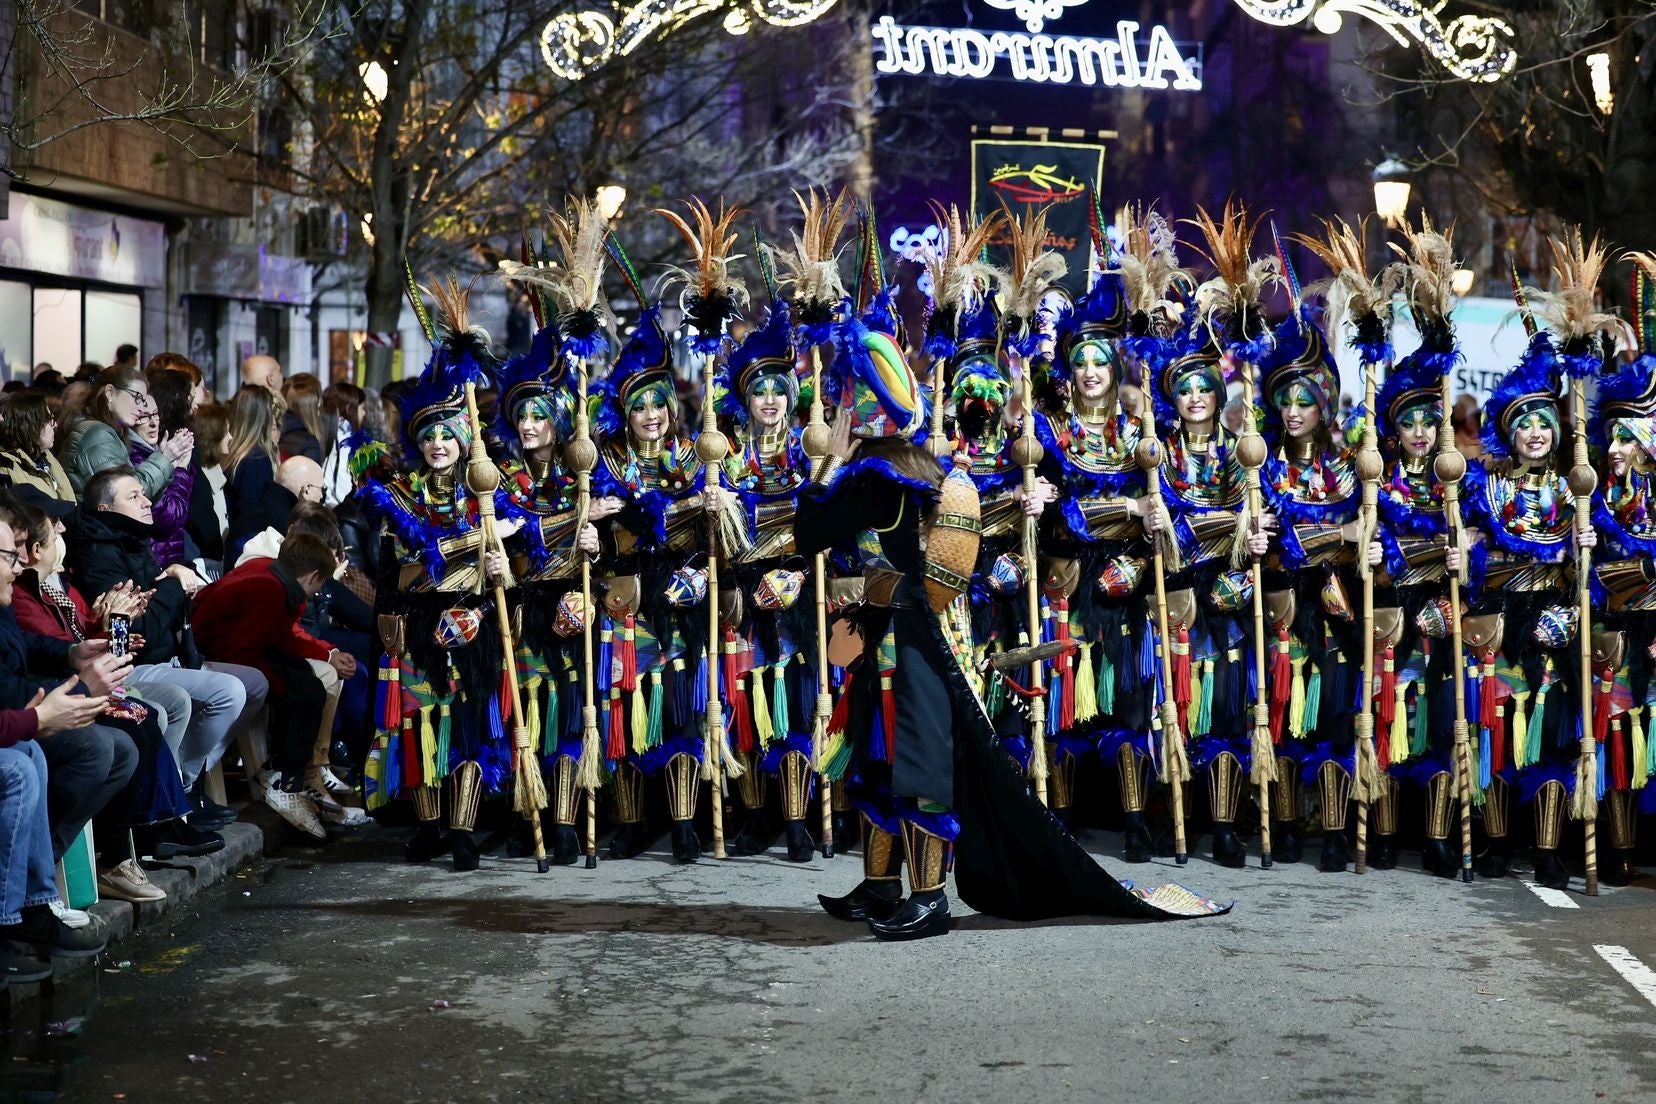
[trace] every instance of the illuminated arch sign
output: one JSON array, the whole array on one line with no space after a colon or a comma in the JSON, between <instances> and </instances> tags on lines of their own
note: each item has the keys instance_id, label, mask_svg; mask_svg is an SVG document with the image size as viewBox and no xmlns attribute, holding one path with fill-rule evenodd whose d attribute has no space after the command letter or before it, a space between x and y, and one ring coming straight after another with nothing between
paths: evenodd
<instances>
[{"instance_id":1,"label":"illuminated arch sign","mask_svg":"<svg viewBox=\"0 0 1656 1104\"><path fill-rule=\"evenodd\" d=\"M884 74L933 75L978 79L998 78L1049 83L1161 90L1199 91L1202 87L1200 50L1183 51L1163 25L1152 26L1145 35L1136 21L1118 21L1116 38L1106 39L1044 33L1045 20L1059 14L1063 0L1055 0L1044 11L1033 4L1017 12L1029 30L1010 31L901 25L887 15L872 25L877 71Z\"/></svg>"}]
</instances>

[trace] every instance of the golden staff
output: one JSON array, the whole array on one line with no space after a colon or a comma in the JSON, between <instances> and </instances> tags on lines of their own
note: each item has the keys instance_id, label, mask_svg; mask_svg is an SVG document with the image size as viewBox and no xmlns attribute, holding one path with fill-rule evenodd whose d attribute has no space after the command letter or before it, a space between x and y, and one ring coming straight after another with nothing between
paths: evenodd
<instances>
[{"instance_id":1,"label":"golden staff","mask_svg":"<svg viewBox=\"0 0 1656 1104\"><path fill-rule=\"evenodd\" d=\"M821 813L821 845L824 858L833 858L833 841L831 782L827 776L825 759L828 725L831 718L833 703L829 687L829 678L826 579L827 560L825 552L818 552L813 557L817 654L817 690L812 733L812 761L817 772ZM813 390L808 424L802 435L802 446L810 462L813 475L819 474L828 452L830 431L825 421L822 397L822 369L819 349L813 346L811 352Z\"/></svg>"},{"instance_id":2,"label":"golden staff","mask_svg":"<svg viewBox=\"0 0 1656 1104\"><path fill-rule=\"evenodd\" d=\"M729 452L729 442L717 425L713 388L715 356L705 356L702 425L696 441L696 452L703 465L705 481L704 498L708 528L707 596L709 624L707 651L707 704L705 715L704 775L711 783L713 854L715 859L726 859L722 804L724 795L722 759L725 742L723 704L720 693L721 624L719 607L718 560L719 511L712 508L706 496L718 493L722 485L721 468Z\"/></svg>"},{"instance_id":3,"label":"golden staff","mask_svg":"<svg viewBox=\"0 0 1656 1104\"><path fill-rule=\"evenodd\" d=\"M594 673L594 610L592 594L592 564L590 556L579 550L579 541L588 523L591 503L591 478L598 459L596 447L590 436L587 402L588 376L585 360L577 361L577 396L573 438L565 450L565 462L577 479L577 518L575 537L581 570L583 668L583 737L581 758L577 766L576 785L587 791L587 810L584 840L587 870L596 868L596 801L601 779L600 761L601 753Z\"/></svg>"},{"instance_id":4,"label":"golden staff","mask_svg":"<svg viewBox=\"0 0 1656 1104\"><path fill-rule=\"evenodd\" d=\"M1578 544L1576 568L1577 601L1579 612L1578 639L1580 654L1580 721L1582 728L1573 812L1583 821L1585 845L1584 881L1586 896L1596 896L1598 892L1596 833L1597 804L1597 752L1592 720L1592 614L1590 588L1591 549ZM1579 527L1583 520L1591 516L1591 499L1597 484L1597 475L1589 462L1586 426L1585 380L1578 376L1571 379L1572 416L1574 423L1574 462L1566 480L1575 501L1574 525Z\"/></svg>"},{"instance_id":5,"label":"golden staff","mask_svg":"<svg viewBox=\"0 0 1656 1104\"><path fill-rule=\"evenodd\" d=\"M1025 361L1022 373L1022 435L1012 446L1011 459L1023 469L1023 485L1026 501L1034 495L1036 488L1036 468L1044 458L1044 448L1035 436L1032 387L1031 382L1032 364ZM1030 770L1038 800L1045 806L1048 802L1045 731L1046 713L1041 693L1045 681L1042 660L1036 659L1031 664L1030 684L1036 701L1030 712ZM1025 514L1022 527L1022 552L1025 563L1027 612L1030 647L1040 645L1042 637L1037 556L1037 518Z\"/></svg>"},{"instance_id":6,"label":"golden staff","mask_svg":"<svg viewBox=\"0 0 1656 1104\"><path fill-rule=\"evenodd\" d=\"M1268 685L1266 679L1266 651L1262 561L1260 555L1252 554L1250 571L1254 625L1254 659L1256 683L1250 753L1252 779L1257 785L1261 822L1261 867L1269 870L1273 865L1271 838L1270 787L1278 775L1269 726ZM1236 445L1236 457L1245 470L1248 519L1255 532L1262 532L1263 499L1261 470L1266 457L1266 443L1258 430L1255 409L1255 366L1251 359L1243 362L1244 427Z\"/></svg>"},{"instance_id":7,"label":"golden staff","mask_svg":"<svg viewBox=\"0 0 1656 1104\"><path fill-rule=\"evenodd\" d=\"M1362 690L1356 728L1355 794L1357 806L1355 873L1366 874L1369 804L1381 797L1388 782L1375 753L1373 702L1374 659L1374 572L1368 558L1368 548L1376 533L1378 489L1383 463L1379 449L1375 414L1376 394L1376 363L1364 356L1364 379L1365 397L1362 444L1356 458L1356 474L1362 485L1362 497L1358 531L1357 557L1362 586L1364 619L1363 630Z\"/></svg>"},{"instance_id":8,"label":"golden staff","mask_svg":"<svg viewBox=\"0 0 1656 1104\"><path fill-rule=\"evenodd\" d=\"M539 813L547 806L547 792L524 716L511 621L507 606L504 578L495 578L492 589L502 640L512 715L512 735L515 752L514 809L531 823L537 871L545 873L549 870ZM505 555L496 527L494 495L500 484L500 470L487 455L473 381L465 384L466 410L473 433L465 476L466 486L478 501L482 542L479 554L480 585L486 585L486 557L490 551Z\"/></svg>"},{"instance_id":9,"label":"golden staff","mask_svg":"<svg viewBox=\"0 0 1656 1104\"><path fill-rule=\"evenodd\" d=\"M1453 734L1460 805L1461 831L1461 878L1464 883L1473 882L1471 812L1472 801L1470 744L1466 711L1464 653L1460 590L1466 567L1465 539L1459 504L1460 483L1466 472L1466 459L1455 446L1448 416L1452 406L1452 368L1446 368L1441 383L1443 416L1439 429L1438 452L1434 462L1434 474L1443 486L1445 519L1448 527L1450 545L1460 556L1460 567L1448 574L1455 710Z\"/></svg>"}]
</instances>

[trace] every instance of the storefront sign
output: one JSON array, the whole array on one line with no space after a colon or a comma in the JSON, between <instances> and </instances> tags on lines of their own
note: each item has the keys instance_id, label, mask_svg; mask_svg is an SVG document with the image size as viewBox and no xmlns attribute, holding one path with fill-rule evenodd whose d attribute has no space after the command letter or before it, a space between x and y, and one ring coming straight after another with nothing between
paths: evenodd
<instances>
[{"instance_id":1,"label":"storefront sign","mask_svg":"<svg viewBox=\"0 0 1656 1104\"><path fill-rule=\"evenodd\" d=\"M1094 192L1102 176L1105 152L1103 146L1077 143L988 140L974 140L971 145L972 171L971 210L979 221L1002 209L1021 215L1027 206L1047 210L1048 247L1064 255L1068 272L1062 284L1076 297L1088 288L1092 262L1091 216ZM999 263L1005 263L1005 237L991 242L990 251Z\"/></svg>"},{"instance_id":2,"label":"storefront sign","mask_svg":"<svg viewBox=\"0 0 1656 1104\"><path fill-rule=\"evenodd\" d=\"M167 237L163 224L80 207L56 200L12 192L9 217L0 222L0 266L77 279L94 280L120 285L153 288L165 288Z\"/></svg>"},{"instance_id":3,"label":"storefront sign","mask_svg":"<svg viewBox=\"0 0 1656 1104\"><path fill-rule=\"evenodd\" d=\"M185 294L274 303L306 304L311 298L311 266L302 259L268 252L263 246L230 246L197 243L190 246L186 255Z\"/></svg>"}]
</instances>

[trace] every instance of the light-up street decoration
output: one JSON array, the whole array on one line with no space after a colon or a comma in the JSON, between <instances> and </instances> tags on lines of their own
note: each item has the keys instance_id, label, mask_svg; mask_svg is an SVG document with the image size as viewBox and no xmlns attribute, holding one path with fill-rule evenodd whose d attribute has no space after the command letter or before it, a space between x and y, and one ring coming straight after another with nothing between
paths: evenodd
<instances>
[{"instance_id":1,"label":"light-up street decoration","mask_svg":"<svg viewBox=\"0 0 1656 1104\"><path fill-rule=\"evenodd\" d=\"M1500 19L1469 14L1458 15L1446 22L1440 17L1449 0L1421 3L1416 0L1235 0L1238 5L1254 19L1277 26L1294 26L1309 19L1316 29L1331 36L1342 28L1345 15L1355 15L1376 24L1401 46L1415 44L1456 77L1478 83L1496 82L1511 72L1517 61L1512 27Z\"/></svg>"},{"instance_id":2,"label":"light-up street decoration","mask_svg":"<svg viewBox=\"0 0 1656 1104\"><path fill-rule=\"evenodd\" d=\"M881 74L934 75L976 79L1000 78L1047 83L1164 90L1200 91L1201 60L1199 53L1184 54L1165 26L1155 25L1141 39L1139 23L1127 19L1117 22L1117 38L1105 39L1021 31L984 31L976 29L901 25L887 15L873 24L872 35L877 54L876 70ZM1014 7L1027 26L1043 26L1063 0L1003 0L995 6Z\"/></svg>"},{"instance_id":3,"label":"light-up street decoration","mask_svg":"<svg viewBox=\"0 0 1656 1104\"><path fill-rule=\"evenodd\" d=\"M617 5L604 12L596 9L560 14L547 23L541 34L541 51L546 62L558 76L574 81L618 58L628 56L651 39L668 35L692 20L715 13L725 12L723 26L732 34L744 33L754 18L777 27L803 26L820 18L832 8L837 0L641 0L631 5Z\"/></svg>"}]
</instances>

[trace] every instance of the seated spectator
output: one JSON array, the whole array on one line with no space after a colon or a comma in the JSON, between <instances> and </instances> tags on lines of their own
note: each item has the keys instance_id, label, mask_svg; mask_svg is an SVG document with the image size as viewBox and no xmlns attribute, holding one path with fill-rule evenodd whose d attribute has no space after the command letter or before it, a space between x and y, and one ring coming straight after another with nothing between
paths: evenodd
<instances>
[{"instance_id":1,"label":"seated spectator","mask_svg":"<svg viewBox=\"0 0 1656 1104\"><path fill-rule=\"evenodd\" d=\"M66 473L53 453L57 427L50 413L45 395L38 392L27 392L0 399L0 473L15 486L33 486L50 496L74 505L75 492Z\"/></svg>"},{"instance_id":2,"label":"seated spectator","mask_svg":"<svg viewBox=\"0 0 1656 1104\"><path fill-rule=\"evenodd\" d=\"M138 365L138 347L129 343L123 343L118 346L111 366L126 369L136 369Z\"/></svg>"},{"instance_id":3,"label":"seated spectator","mask_svg":"<svg viewBox=\"0 0 1656 1104\"><path fill-rule=\"evenodd\" d=\"M151 384L152 409L141 415L131 434L129 454L133 468L139 468L161 443L171 438L183 438L189 442L191 450L175 464L171 478L159 496L152 496L153 534L151 548L158 564L164 567L187 561L185 532L193 498L196 475L192 462L195 446L189 411L189 381L187 376L174 372L158 372Z\"/></svg>"},{"instance_id":4,"label":"seated spectator","mask_svg":"<svg viewBox=\"0 0 1656 1104\"><path fill-rule=\"evenodd\" d=\"M307 457L293 457L280 463L275 481L267 485L258 501L234 517L226 541L227 562L239 565L250 539L268 531L276 543L285 532L293 509L301 502L320 503L323 491L321 466Z\"/></svg>"},{"instance_id":5,"label":"seated spectator","mask_svg":"<svg viewBox=\"0 0 1656 1104\"><path fill-rule=\"evenodd\" d=\"M228 407L223 404L209 402L196 409L194 416L197 438L196 462L198 474L186 531L189 540L198 557L196 565L197 573L210 580L221 575L225 553L224 540L229 524L226 494L227 478L222 465L223 451L227 443Z\"/></svg>"},{"instance_id":6,"label":"seated spectator","mask_svg":"<svg viewBox=\"0 0 1656 1104\"><path fill-rule=\"evenodd\" d=\"M193 413L210 400L202 372L188 357L176 352L164 352L151 357L144 367L145 375L153 387L158 374L164 372L178 372L189 378L189 412Z\"/></svg>"},{"instance_id":7,"label":"seated spectator","mask_svg":"<svg viewBox=\"0 0 1656 1104\"><path fill-rule=\"evenodd\" d=\"M120 855L122 859L148 853L158 859L211 854L223 848L223 839L214 830L237 819L234 810L208 802L193 804L184 790L171 743L181 745L192 713L188 695L176 688L153 682L141 695L117 691L98 722L128 734L140 757L132 781L99 818L99 837L107 853L114 853L132 833L137 853ZM24 526L13 530L23 570L14 587L13 610L24 630L77 644L88 639L107 639L107 620L116 614L130 617L142 608L143 596L134 588L111 590L95 609L57 574L64 505L33 492L34 498L12 507ZM118 874L106 870L115 897L129 892ZM161 891L150 886L139 899L154 899Z\"/></svg>"},{"instance_id":8,"label":"seated spectator","mask_svg":"<svg viewBox=\"0 0 1656 1104\"><path fill-rule=\"evenodd\" d=\"M152 509L131 468L102 472L88 483L84 502L70 521L67 558L74 581L93 606L124 584L137 583L148 590L147 604L131 623L131 631L142 643L133 649L138 663L130 678L141 694L154 681L183 690L191 700L191 719L181 745L174 749L185 785L199 805L205 809L201 778L217 764L234 738L234 727L249 709L254 716L264 703L269 684L257 670L232 664L203 663L195 670L179 661L196 658L183 647L188 598L205 584L184 564L160 569L149 549ZM261 764L247 764L250 773L256 774Z\"/></svg>"},{"instance_id":9,"label":"seated spectator","mask_svg":"<svg viewBox=\"0 0 1656 1104\"><path fill-rule=\"evenodd\" d=\"M335 508L354 491L354 482L350 468L350 456L365 442L376 438L376 428L383 433L383 418L378 416L377 395L370 407L368 392L345 380L330 385L323 394L322 410L324 418L333 422L332 442L324 461L324 504Z\"/></svg>"},{"instance_id":10,"label":"seated spectator","mask_svg":"<svg viewBox=\"0 0 1656 1104\"><path fill-rule=\"evenodd\" d=\"M221 453L221 461L228 478L227 502L230 525L235 526L240 516L256 509L267 487L274 482L278 462L277 447L279 421L282 413L280 397L261 387L242 387L230 403L228 441ZM234 555L226 555L226 563L234 563Z\"/></svg>"},{"instance_id":11,"label":"seated spectator","mask_svg":"<svg viewBox=\"0 0 1656 1104\"><path fill-rule=\"evenodd\" d=\"M60 442L60 458L78 495L83 494L89 479L103 471L128 465L129 436L145 411L154 411L146 380L136 368L125 370L111 367L99 374L86 409L86 415ZM152 497L161 493L172 478L174 464L189 456L191 441L180 438L165 441L147 457L136 473L145 494Z\"/></svg>"},{"instance_id":12,"label":"seated spectator","mask_svg":"<svg viewBox=\"0 0 1656 1104\"><path fill-rule=\"evenodd\" d=\"M241 367L241 388L256 387L266 389L274 395L280 395L283 383L283 371L277 359L261 353L244 358Z\"/></svg>"},{"instance_id":13,"label":"seated spectator","mask_svg":"<svg viewBox=\"0 0 1656 1104\"><path fill-rule=\"evenodd\" d=\"M256 667L269 680L275 767L279 777L265 801L294 826L320 839L327 836L319 818L319 805L329 803L325 793L306 785L306 777L327 701L327 691L307 660L324 660L344 679L356 672L356 660L304 632L297 623L307 601L331 579L340 560L324 541L306 533L286 539L276 559L256 558L241 565L198 595L192 621L201 653L214 659Z\"/></svg>"},{"instance_id":14,"label":"seated spectator","mask_svg":"<svg viewBox=\"0 0 1656 1104\"><path fill-rule=\"evenodd\" d=\"M288 379L283 386L282 393L286 409L281 419L278 449L280 457L304 456L320 464L329 441L322 408L322 387L316 376L309 373L300 373Z\"/></svg>"},{"instance_id":15,"label":"seated spectator","mask_svg":"<svg viewBox=\"0 0 1656 1104\"><path fill-rule=\"evenodd\" d=\"M54 369L37 374L32 380L31 389L45 394L49 396L61 394L67 382L62 373Z\"/></svg>"},{"instance_id":16,"label":"seated spectator","mask_svg":"<svg viewBox=\"0 0 1656 1104\"><path fill-rule=\"evenodd\" d=\"M26 708L0 710L0 940L23 945L15 951L0 942L0 980L41 981L51 976L52 968L32 956L41 953L55 957L86 957L100 952L106 939L93 928L89 914L65 907L56 893L53 835L48 808L49 772L43 746L59 733L85 727L101 712L106 699L72 695L73 679L47 693L37 692Z\"/></svg>"}]
</instances>

